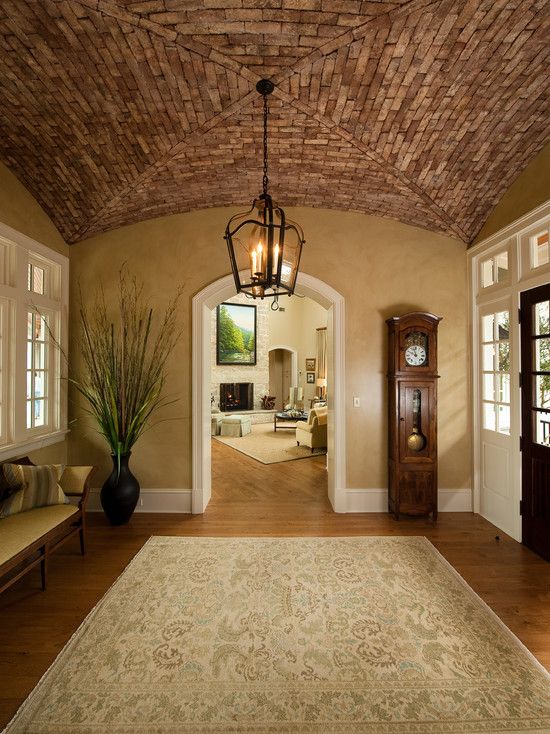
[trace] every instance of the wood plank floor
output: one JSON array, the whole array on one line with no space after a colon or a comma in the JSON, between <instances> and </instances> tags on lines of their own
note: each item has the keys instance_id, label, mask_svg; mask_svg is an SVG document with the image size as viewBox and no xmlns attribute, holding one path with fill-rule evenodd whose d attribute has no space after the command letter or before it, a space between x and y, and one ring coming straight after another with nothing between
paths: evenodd
<instances>
[{"instance_id":1,"label":"wood plank floor","mask_svg":"<svg viewBox=\"0 0 550 734\"><path fill-rule=\"evenodd\" d=\"M213 498L205 515L135 515L126 527L108 527L102 515L91 515L88 539L88 554L81 558L76 539L51 558L48 591L39 591L39 571L31 573L0 597L0 729L6 724L84 618L151 535L257 536L421 535L425 535L542 663L550 670L550 565L479 517L468 513L442 513L435 527L428 519L402 519L398 522L385 514L361 514L339 515L333 513L326 497L326 475L323 456L265 466L218 442L213 442Z\"/></svg>"}]
</instances>

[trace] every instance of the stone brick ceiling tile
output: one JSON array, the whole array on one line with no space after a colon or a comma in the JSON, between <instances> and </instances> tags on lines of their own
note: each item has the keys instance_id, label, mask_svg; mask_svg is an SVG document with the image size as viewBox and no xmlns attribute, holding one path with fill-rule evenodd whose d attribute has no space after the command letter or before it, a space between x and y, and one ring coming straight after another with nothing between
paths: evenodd
<instances>
[{"instance_id":1,"label":"stone brick ceiling tile","mask_svg":"<svg viewBox=\"0 0 550 734\"><path fill-rule=\"evenodd\" d=\"M0 3L0 85L3 101L0 111L0 156L35 194L67 238L75 228L75 220L88 218L108 205L114 192L127 185L160 155L250 90L250 82L180 46L166 45L161 38L110 17L100 15L73 2L44 0L39 3L7 2Z\"/></svg>"},{"instance_id":2,"label":"stone brick ceiling tile","mask_svg":"<svg viewBox=\"0 0 550 734\"><path fill-rule=\"evenodd\" d=\"M137 2L133 0L119 0L119 5L147 20L208 45L242 64L260 77L270 77L295 63L316 48L351 28L355 28L374 18L406 3L406 0L379 0L366 2L362 0L199 0L191 2L184 0L154 0L150 2Z\"/></svg>"},{"instance_id":3,"label":"stone brick ceiling tile","mask_svg":"<svg viewBox=\"0 0 550 734\"><path fill-rule=\"evenodd\" d=\"M252 175L257 169L260 114L251 117L248 108L258 76L275 74L278 95L286 105L274 104L272 179L294 203L368 211L472 240L503 191L550 138L548 114L550 6L546 0L380 0L40 0L0 0L0 156L39 200L66 238L72 240L157 213L209 206L218 199L229 204L247 203L258 191ZM190 182L193 189L182 193L181 182Z\"/></svg>"},{"instance_id":4,"label":"stone brick ceiling tile","mask_svg":"<svg viewBox=\"0 0 550 734\"><path fill-rule=\"evenodd\" d=\"M269 191L281 206L326 206L404 220L416 225L450 233L441 224L408 189L351 145L303 114L293 112L292 117L278 99L271 102L269 126ZM224 123L219 125L193 142L190 138L180 154L143 181L125 197L103 214L102 218L82 235L88 237L102 230L154 217L210 206L231 206L249 208L253 200L261 191L262 167L262 107L260 99Z\"/></svg>"},{"instance_id":5,"label":"stone brick ceiling tile","mask_svg":"<svg viewBox=\"0 0 550 734\"><path fill-rule=\"evenodd\" d=\"M486 4L445 1L397 18L390 27L375 28L360 40L342 47L292 76L284 88L379 152L386 160L423 188L429 197L450 215L470 237L474 236L500 195L529 160L524 151L538 152L548 138L548 100L550 89L548 38L550 32L548 6L524 0L498 0Z\"/></svg>"}]
</instances>

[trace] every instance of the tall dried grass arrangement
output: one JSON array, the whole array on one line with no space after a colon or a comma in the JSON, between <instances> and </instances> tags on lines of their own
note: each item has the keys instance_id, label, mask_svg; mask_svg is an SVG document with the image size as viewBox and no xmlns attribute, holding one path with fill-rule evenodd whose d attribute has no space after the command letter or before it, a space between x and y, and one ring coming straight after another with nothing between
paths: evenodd
<instances>
[{"instance_id":1,"label":"tall dried grass arrangement","mask_svg":"<svg viewBox=\"0 0 550 734\"><path fill-rule=\"evenodd\" d=\"M153 308L146 304L142 285L123 268L119 274L118 314L113 319L109 313L102 288L91 311L82 304L80 308L80 319L82 331L81 347L85 368L81 377L71 377L70 381L86 400L88 404L87 412L96 420L99 431L120 463L120 456L129 453L146 428L152 416L162 408L177 401L164 397L164 391L167 375L166 366L168 358L183 331L177 325L177 309L182 293L181 287L169 303L159 323Z\"/></svg>"}]
</instances>

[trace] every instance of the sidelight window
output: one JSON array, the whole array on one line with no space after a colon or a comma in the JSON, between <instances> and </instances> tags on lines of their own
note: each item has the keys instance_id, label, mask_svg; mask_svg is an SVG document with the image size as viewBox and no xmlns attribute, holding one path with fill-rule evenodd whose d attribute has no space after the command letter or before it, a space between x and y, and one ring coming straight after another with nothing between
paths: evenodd
<instances>
[{"instance_id":1,"label":"sidelight window","mask_svg":"<svg viewBox=\"0 0 550 734\"><path fill-rule=\"evenodd\" d=\"M481 347L482 385L482 424L484 429L510 435L510 324L509 311L504 310L482 316L481 321L481 328L482 342Z\"/></svg>"}]
</instances>

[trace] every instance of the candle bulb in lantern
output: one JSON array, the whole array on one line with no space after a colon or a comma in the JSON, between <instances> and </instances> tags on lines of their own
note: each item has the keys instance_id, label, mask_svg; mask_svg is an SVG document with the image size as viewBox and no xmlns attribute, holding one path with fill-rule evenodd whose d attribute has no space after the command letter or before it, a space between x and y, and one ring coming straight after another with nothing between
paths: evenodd
<instances>
[{"instance_id":1,"label":"candle bulb in lantern","mask_svg":"<svg viewBox=\"0 0 550 734\"><path fill-rule=\"evenodd\" d=\"M263 274L264 270L263 259L263 246L261 242L261 240L258 244L257 248L258 260L258 272Z\"/></svg>"},{"instance_id":2,"label":"candle bulb in lantern","mask_svg":"<svg viewBox=\"0 0 550 734\"><path fill-rule=\"evenodd\" d=\"M251 273L253 278L256 277L257 269L257 255L255 250L253 250L251 254Z\"/></svg>"}]
</instances>

